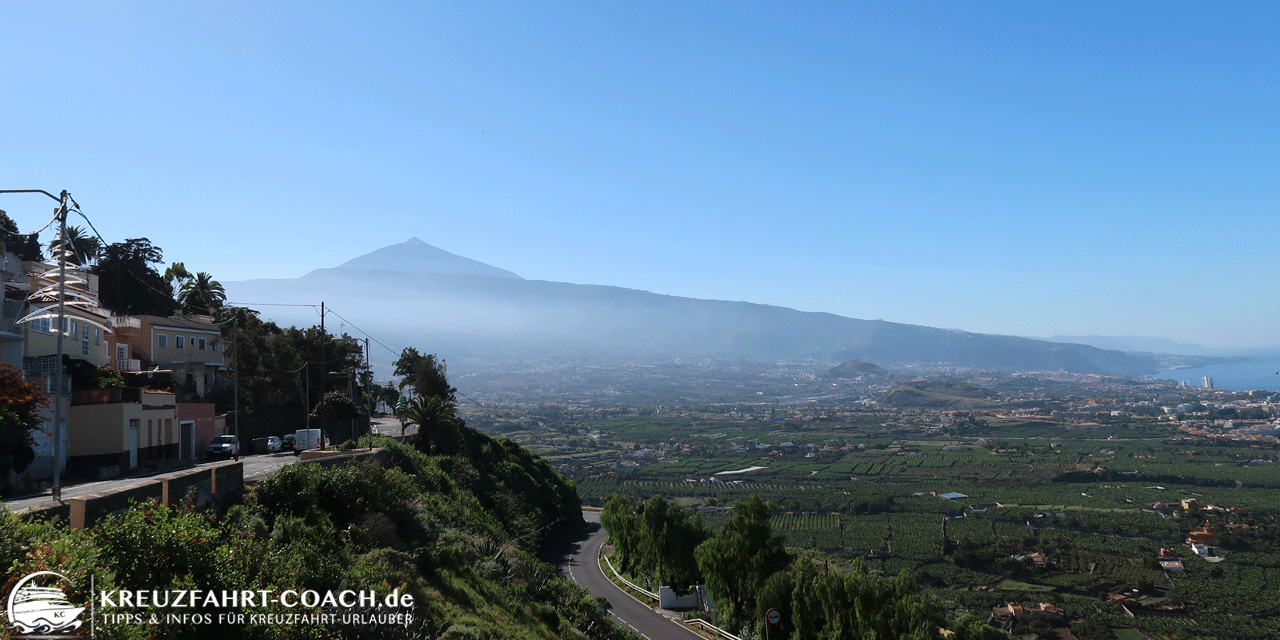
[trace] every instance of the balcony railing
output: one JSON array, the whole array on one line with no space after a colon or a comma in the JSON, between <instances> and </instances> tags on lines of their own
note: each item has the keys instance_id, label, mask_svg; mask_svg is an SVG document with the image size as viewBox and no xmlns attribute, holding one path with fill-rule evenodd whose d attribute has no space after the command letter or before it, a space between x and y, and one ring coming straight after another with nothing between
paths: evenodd
<instances>
[{"instance_id":1,"label":"balcony railing","mask_svg":"<svg viewBox=\"0 0 1280 640\"><path fill-rule=\"evenodd\" d=\"M132 372L141 370L141 359L116 359L116 371L128 371Z\"/></svg>"},{"instance_id":2,"label":"balcony railing","mask_svg":"<svg viewBox=\"0 0 1280 640\"><path fill-rule=\"evenodd\" d=\"M113 329L118 331L122 330L126 331L131 330L140 330L142 326L140 318L129 316L111 316L110 323Z\"/></svg>"}]
</instances>

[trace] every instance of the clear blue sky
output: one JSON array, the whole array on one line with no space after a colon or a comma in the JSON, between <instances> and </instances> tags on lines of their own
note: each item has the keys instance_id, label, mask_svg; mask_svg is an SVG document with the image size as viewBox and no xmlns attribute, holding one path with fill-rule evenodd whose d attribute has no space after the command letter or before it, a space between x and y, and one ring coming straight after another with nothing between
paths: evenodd
<instances>
[{"instance_id":1,"label":"clear blue sky","mask_svg":"<svg viewBox=\"0 0 1280 640\"><path fill-rule=\"evenodd\" d=\"M1213 346L1280 344L1277 213L1280 190L1280 5L1272 3L1062 2L963 3L521 2L8 2L0 16L0 188L69 189L108 241L146 235L172 260L224 280L297 276L412 237L533 279L622 286L691 297L750 301L856 317L1012 335L1150 335ZM46 222L53 202L28 196L0 196L24 231Z\"/></svg>"}]
</instances>

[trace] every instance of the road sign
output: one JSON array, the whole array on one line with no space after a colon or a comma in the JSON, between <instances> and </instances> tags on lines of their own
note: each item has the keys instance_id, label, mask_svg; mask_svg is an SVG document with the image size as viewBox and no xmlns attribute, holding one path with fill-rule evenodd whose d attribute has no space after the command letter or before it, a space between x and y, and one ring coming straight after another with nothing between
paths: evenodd
<instances>
[{"instance_id":1,"label":"road sign","mask_svg":"<svg viewBox=\"0 0 1280 640\"><path fill-rule=\"evenodd\" d=\"M771 608L766 613L766 620L769 626L778 627L781 622L781 612L776 608Z\"/></svg>"}]
</instances>

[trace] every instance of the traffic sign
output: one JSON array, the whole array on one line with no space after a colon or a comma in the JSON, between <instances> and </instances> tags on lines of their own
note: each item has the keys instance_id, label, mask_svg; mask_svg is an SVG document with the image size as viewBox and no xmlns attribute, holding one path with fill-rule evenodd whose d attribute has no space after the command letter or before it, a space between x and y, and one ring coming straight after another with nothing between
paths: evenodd
<instances>
[{"instance_id":1,"label":"traffic sign","mask_svg":"<svg viewBox=\"0 0 1280 640\"><path fill-rule=\"evenodd\" d=\"M766 613L766 620L769 626L778 627L781 622L781 613L779 609L775 608L771 608Z\"/></svg>"}]
</instances>

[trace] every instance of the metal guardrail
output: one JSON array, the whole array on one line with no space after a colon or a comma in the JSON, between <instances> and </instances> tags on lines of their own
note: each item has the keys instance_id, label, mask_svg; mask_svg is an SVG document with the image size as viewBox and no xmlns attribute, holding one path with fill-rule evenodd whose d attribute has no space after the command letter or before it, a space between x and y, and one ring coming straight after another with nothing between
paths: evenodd
<instances>
[{"instance_id":1,"label":"metal guardrail","mask_svg":"<svg viewBox=\"0 0 1280 640\"><path fill-rule=\"evenodd\" d=\"M695 618L686 621L686 624L693 625L699 625L716 634L729 640L742 640L741 638L719 628L703 620Z\"/></svg>"},{"instance_id":2,"label":"metal guardrail","mask_svg":"<svg viewBox=\"0 0 1280 640\"><path fill-rule=\"evenodd\" d=\"M660 600L658 595L639 586L633 583L621 575L612 564L608 557L601 550L599 557L604 560L610 570L618 580L634 590L643 594L655 600ZM728 640L741 640L743 639L719 628L706 621L696 618L684 621L688 625L699 625L716 634Z\"/></svg>"},{"instance_id":3,"label":"metal guardrail","mask_svg":"<svg viewBox=\"0 0 1280 640\"><path fill-rule=\"evenodd\" d=\"M600 556L608 566L610 570L618 579L629 587L657 601L659 597L657 594L647 590L633 583L620 575L612 564L608 557L601 552Z\"/></svg>"}]
</instances>

